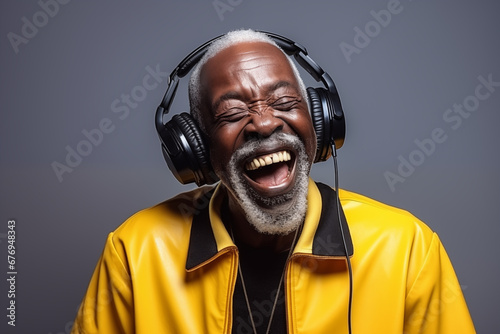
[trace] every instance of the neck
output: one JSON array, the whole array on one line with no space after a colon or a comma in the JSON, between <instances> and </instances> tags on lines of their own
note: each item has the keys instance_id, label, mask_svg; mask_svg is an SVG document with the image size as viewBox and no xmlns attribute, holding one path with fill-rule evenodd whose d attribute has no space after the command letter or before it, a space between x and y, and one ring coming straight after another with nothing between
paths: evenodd
<instances>
[{"instance_id":1,"label":"neck","mask_svg":"<svg viewBox=\"0 0 500 334\"><path fill-rule=\"evenodd\" d=\"M296 231L295 230L285 235L264 234L258 231L247 221L245 214L238 201L229 194L228 195L222 209L222 218L224 223L232 228L236 244L241 243L254 248L271 250L277 253L284 252L290 249L292 245Z\"/></svg>"}]
</instances>

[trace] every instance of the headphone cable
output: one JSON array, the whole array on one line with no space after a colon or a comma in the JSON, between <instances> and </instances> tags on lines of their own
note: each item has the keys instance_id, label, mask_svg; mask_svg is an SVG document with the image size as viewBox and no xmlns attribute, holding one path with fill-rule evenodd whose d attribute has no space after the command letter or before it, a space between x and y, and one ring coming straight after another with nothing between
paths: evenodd
<instances>
[{"instance_id":1,"label":"headphone cable","mask_svg":"<svg viewBox=\"0 0 500 334\"><path fill-rule=\"evenodd\" d=\"M334 142L332 145L332 155L334 163L334 182L336 197L337 213L345 254L347 264L349 280L349 288L348 311L348 333L352 334L351 318L352 302L353 289L352 268L351 263L348 252L347 247L344 230L341 221L341 213L340 215L341 206L339 196L339 188L338 173L337 156L335 144Z\"/></svg>"}]
</instances>

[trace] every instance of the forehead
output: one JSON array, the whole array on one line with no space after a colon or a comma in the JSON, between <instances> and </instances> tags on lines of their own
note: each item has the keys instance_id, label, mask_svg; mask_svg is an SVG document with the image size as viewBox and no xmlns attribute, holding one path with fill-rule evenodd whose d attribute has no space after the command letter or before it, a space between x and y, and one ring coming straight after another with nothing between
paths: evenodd
<instances>
[{"instance_id":1,"label":"forehead","mask_svg":"<svg viewBox=\"0 0 500 334\"><path fill-rule=\"evenodd\" d=\"M258 94L267 87L275 85L277 81L285 81L289 83L298 90L298 83L288 59L281 50L271 44L263 42L246 42L233 45L219 52L215 56L208 60L201 70L200 75L200 82L204 95L210 99L216 98L218 94L223 94L227 91L238 90L245 91L249 94Z\"/></svg>"},{"instance_id":2,"label":"forehead","mask_svg":"<svg viewBox=\"0 0 500 334\"><path fill-rule=\"evenodd\" d=\"M270 62L274 62L278 63L283 62L288 62L285 55L279 48L272 44L266 42L256 41L250 42L243 42L232 45L221 50L206 62L205 66L203 66L202 72L213 67L217 67L217 64L222 64L226 65L233 64L240 64L245 68L250 69L253 63L259 59L265 59Z\"/></svg>"}]
</instances>

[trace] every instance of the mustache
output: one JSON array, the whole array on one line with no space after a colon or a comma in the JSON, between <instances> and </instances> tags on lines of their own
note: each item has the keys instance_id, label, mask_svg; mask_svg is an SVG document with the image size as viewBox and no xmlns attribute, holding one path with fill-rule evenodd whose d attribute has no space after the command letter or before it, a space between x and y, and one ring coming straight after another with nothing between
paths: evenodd
<instances>
[{"instance_id":1,"label":"mustache","mask_svg":"<svg viewBox=\"0 0 500 334\"><path fill-rule=\"evenodd\" d=\"M304 145L301 140L297 136L281 132L276 132L265 138L255 138L250 140L246 142L235 151L230 160L238 164L245 161L253 155L257 149L263 146L273 146L280 147L278 146L292 147L299 151Z\"/></svg>"}]
</instances>

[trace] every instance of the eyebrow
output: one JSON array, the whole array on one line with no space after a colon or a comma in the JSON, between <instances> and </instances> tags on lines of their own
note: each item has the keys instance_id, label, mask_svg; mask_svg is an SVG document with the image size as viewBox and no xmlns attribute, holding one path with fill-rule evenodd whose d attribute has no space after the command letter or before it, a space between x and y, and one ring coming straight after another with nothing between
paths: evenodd
<instances>
[{"instance_id":1,"label":"eyebrow","mask_svg":"<svg viewBox=\"0 0 500 334\"><path fill-rule=\"evenodd\" d=\"M243 97L238 93L234 91L229 91L221 96L213 103L212 108L213 111L217 110L220 104L225 101L233 99L242 100L243 100Z\"/></svg>"},{"instance_id":2,"label":"eyebrow","mask_svg":"<svg viewBox=\"0 0 500 334\"><path fill-rule=\"evenodd\" d=\"M215 112L222 102L227 101L232 99L243 100L243 96L237 92L235 91L230 91L222 95L213 103L212 108ZM271 93L279 89L280 88L292 88L297 91L297 87L288 81L281 80L271 85L267 88L267 93Z\"/></svg>"},{"instance_id":3,"label":"eyebrow","mask_svg":"<svg viewBox=\"0 0 500 334\"><path fill-rule=\"evenodd\" d=\"M273 92L280 88L290 88L296 89L295 85L294 85L288 81L281 80L270 86L268 89L269 92Z\"/></svg>"}]
</instances>

